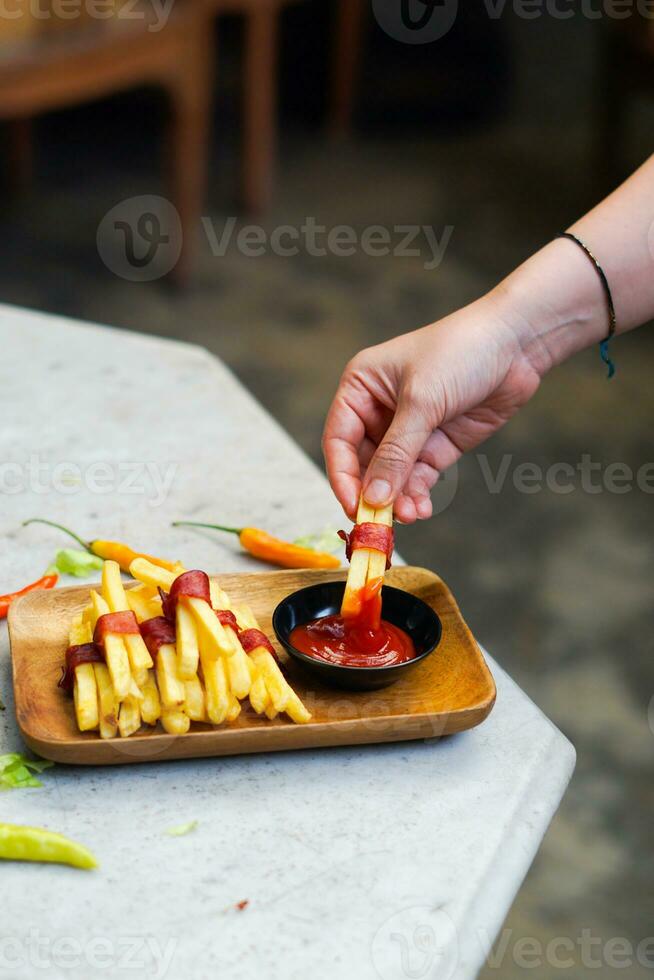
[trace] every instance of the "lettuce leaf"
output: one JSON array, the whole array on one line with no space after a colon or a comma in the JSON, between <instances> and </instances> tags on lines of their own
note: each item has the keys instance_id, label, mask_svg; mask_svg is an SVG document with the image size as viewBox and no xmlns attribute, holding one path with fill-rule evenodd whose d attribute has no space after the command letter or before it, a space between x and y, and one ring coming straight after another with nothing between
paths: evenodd
<instances>
[{"instance_id":1,"label":"lettuce leaf","mask_svg":"<svg viewBox=\"0 0 654 980\"><path fill-rule=\"evenodd\" d=\"M20 753L9 753L0 756L0 789L16 789L32 787L41 787L42 783L32 773L40 773L54 765L51 761L30 759Z\"/></svg>"},{"instance_id":2,"label":"lettuce leaf","mask_svg":"<svg viewBox=\"0 0 654 980\"><path fill-rule=\"evenodd\" d=\"M82 578L88 576L91 572L102 569L103 565L102 559L86 551L69 548L58 551L55 560L55 566L59 572Z\"/></svg>"},{"instance_id":3,"label":"lettuce leaf","mask_svg":"<svg viewBox=\"0 0 654 980\"><path fill-rule=\"evenodd\" d=\"M310 549L319 552L334 554L342 551L344 547L344 541L339 537L336 528L328 527L317 533L310 534L297 538L293 543L298 546Z\"/></svg>"}]
</instances>

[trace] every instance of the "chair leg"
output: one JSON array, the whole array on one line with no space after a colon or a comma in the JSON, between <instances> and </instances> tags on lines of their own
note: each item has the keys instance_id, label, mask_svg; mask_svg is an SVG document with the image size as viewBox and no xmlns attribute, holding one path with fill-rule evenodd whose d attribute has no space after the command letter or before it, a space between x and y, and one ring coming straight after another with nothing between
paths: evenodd
<instances>
[{"instance_id":1,"label":"chair leg","mask_svg":"<svg viewBox=\"0 0 654 980\"><path fill-rule=\"evenodd\" d=\"M355 96L355 88L360 69L365 9L364 0L338 0L336 34L332 59L331 98L329 112L329 130L332 136L343 136L351 129Z\"/></svg>"},{"instance_id":2,"label":"chair leg","mask_svg":"<svg viewBox=\"0 0 654 980\"><path fill-rule=\"evenodd\" d=\"M25 191L32 184L34 172L33 129L31 119L15 119L7 122L8 174L11 187L16 192Z\"/></svg>"},{"instance_id":3,"label":"chair leg","mask_svg":"<svg viewBox=\"0 0 654 980\"><path fill-rule=\"evenodd\" d=\"M277 46L280 4L265 4L260 6L254 5L246 15L244 103L243 194L244 204L247 211L255 214L264 211L270 203L277 139Z\"/></svg>"},{"instance_id":4,"label":"chair leg","mask_svg":"<svg viewBox=\"0 0 654 980\"><path fill-rule=\"evenodd\" d=\"M182 248L180 258L172 274L173 279L182 286L187 282L195 243L199 234L201 214L205 202L208 166L211 100L213 72L213 44L210 24L201 19L189 32L183 46L177 72L169 84L172 113L170 131L168 168L171 199L179 214L182 231Z\"/></svg>"}]
</instances>

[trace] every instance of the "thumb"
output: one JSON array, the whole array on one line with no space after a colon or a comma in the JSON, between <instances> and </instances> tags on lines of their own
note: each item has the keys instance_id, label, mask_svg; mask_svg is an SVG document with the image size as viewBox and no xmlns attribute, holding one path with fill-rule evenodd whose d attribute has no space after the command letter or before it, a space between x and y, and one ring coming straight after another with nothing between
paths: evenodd
<instances>
[{"instance_id":1,"label":"thumb","mask_svg":"<svg viewBox=\"0 0 654 980\"><path fill-rule=\"evenodd\" d=\"M400 401L398 409L382 441L379 445L369 465L363 484L363 496L368 504L378 507L386 506L395 501L406 484L421 451L431 433L432 429L420 409Z\"/></svg>"}]
</instances>

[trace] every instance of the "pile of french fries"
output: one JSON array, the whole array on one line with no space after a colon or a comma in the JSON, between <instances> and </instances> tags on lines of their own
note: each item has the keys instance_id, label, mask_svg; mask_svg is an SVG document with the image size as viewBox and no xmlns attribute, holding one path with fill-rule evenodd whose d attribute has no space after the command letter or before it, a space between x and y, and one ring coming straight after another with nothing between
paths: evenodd
<instances>
[{"instance_id":1,"label":"pile of french fries","mask_svg":"<svg viewBox=\"0 0 654 980\"><path fill-rule=\"evenodd\" d=\"M387 555L379 551L360 547L352 553L341 610L341 614L346 618L354 618L360 614L366 585L372 587L383 581L386 569ZM375 523L389 527L393 525L393 505L376 509L367 504L361 496L357 513L356 524Z\"/></svg>"},{"instance_id":2,"label":"pile of french fries","mask_svg":"<svg viewBox=\"0 0 654 980\"><path fill-rule=\"evenodd\" d=\"M286 680L276 660L265 646L245 652L233 627L222 625L214 610L232 610L240 630L259 629L257 621L247 605L235 607L216 581L210 580L211 604L200 598L180 597L176 609L176 643L161 645L154 662L141 634L107 634L104 639L104 663L83 663L75 668L73 694L77 723L81 732L98 731L101 738L128 737L139 731L142 725L153 726L159 723L168 734L182 735L188 732L192 721L218 725L236 720L241 711L241 704L246 698L256 713L271 719L284 712L296 724L306 723L312 717ZM186 570L180 565L173 573L142 558L134 559L129 571L138 584L125 590L117 562L104 562L101 592L91 591L91 603L73 620L69 637L71 647L91 643L98 618L104 614L133 611L139 624L163 614L159 588L168 593L175 579Z\"/></svg>"}]
</instances>

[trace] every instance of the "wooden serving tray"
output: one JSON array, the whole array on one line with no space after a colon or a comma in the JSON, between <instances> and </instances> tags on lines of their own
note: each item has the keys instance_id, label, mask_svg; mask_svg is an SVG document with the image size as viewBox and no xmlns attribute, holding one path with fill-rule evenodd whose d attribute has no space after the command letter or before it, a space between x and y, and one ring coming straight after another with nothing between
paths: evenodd
<instances>
[{"instance_id":1,"label":"wooden serving tray","mask_svg":"<svg viewBox=\"0 0 654 980\"><path fill-rule=\"evenodd\" d=\"M78 732L72 702L58 687L71 618L88 604L90 586L32 592L10 607L9 626L17 720L25 742L39 755L57 762L94 765L115 764L429 738L470 729L483 721L492 710L496 693L493 677L448 588L437 575L425 569L399 566L388 572L387 583L414 593L434 608L442 620L443 636L437 650L391 687L366 694L325 687L284 654L275 641L289 680L313 715L311 723L297 726L282 716L273 721L257 716L245 700L239 719L216 728L196 723L186 736L170 736L158 727L126 739L101 740L97 734ZM345 578L345 572L303 570L220 575L220 583L235 603L247 601L267 633L272 639L271 617L278 602L292 591L319 582Z\"/></svg>"}]
</instances>

